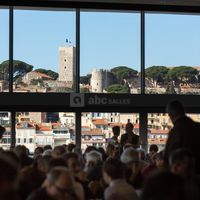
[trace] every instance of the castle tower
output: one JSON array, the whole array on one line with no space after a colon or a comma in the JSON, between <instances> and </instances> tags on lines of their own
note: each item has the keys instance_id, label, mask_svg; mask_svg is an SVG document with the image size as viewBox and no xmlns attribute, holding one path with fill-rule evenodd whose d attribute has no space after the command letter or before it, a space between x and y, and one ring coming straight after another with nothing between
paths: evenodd
<instances>
[{"instance_id":1,"label":"castle tower","mask_svg":"<svg viewBox=\"0 0 200 200\"><path fill-rule=\"evenodd\" d=\"M67 82L67 85L71 85L72 86L75 79L76 60L76 48L72 46L68 46L66 47L59 47L59 75L58 80L60 81Z\"/></svg>"},{"instance_id":2,"label":"castle tower","mask_svg":"<svg viewBox=\"0 0 200 200\"><path fill-rule=\"evenodd\" d=\"M90 92L98 93L102 93L104 89L110 85L111 85L116 82L115 81L113 74L110 71L101 69L97 70L99 69L94 69L92 72L91 76L90 83L92 87L92 91Z\"/></svg>"},{"instance_id":3,"label":"castle tower","mask_svg":"<svg viewBox=\"0 0 200 200\"><path fill-rule=\"evenodd\" d=\"M97 93L102 93L103 89L103 82L104 74L103 76L103 71L101 68L100 70L94 69L92 72L90 83L92 87L92 92Z\"/></svg>"}]
</instances>

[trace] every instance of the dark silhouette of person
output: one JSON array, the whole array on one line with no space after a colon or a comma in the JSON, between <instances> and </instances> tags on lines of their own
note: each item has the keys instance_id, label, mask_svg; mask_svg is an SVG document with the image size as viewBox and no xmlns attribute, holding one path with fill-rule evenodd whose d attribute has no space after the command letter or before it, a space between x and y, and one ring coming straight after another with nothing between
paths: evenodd
<instances>
[{"instance_id":1,"label":"dark silhouette of person","mask_svg":"<svg viewBox=\"0 0 200 200\"><path fill-rule=\"evenodd\" d=\"M139 146L139 136L135 134L134 135L133 129L134 127L132 123L128 122L126 125L126 133L121 136L121 142L120 140L121 148L122 150L125 144L131 144L134 148L138 148Z\"/></svg>"},{"instance_id":2,"label":"dark silhouette of person","mask_svg":"<svg viewBox=\"0 0 200 200\"><path fill-rule=\"evenodd\" d=\"M4 127L0 125L0 140L1 140L5 131L5 128Z\"/></svg>"},{"instance_id":3,"label":"dark silhouette of person","mask_svg":"<svg viewBox=\"0 0 200 200\"><path fill-rule=\"evenodd\" d=\"M189 150L192 154L194 157L196 163L195 172L199 174L200 172L200 153L199 149L200 143L200 123L198 123L194 121L189 117L185 115L185 112L182 104L178 101L173 101L168 104L166 109L173 124L173 128L169 131L168 138L165 149L164 156L165 162L168 163L169 157L173 151L178 149L181 148L185 148Z\"/></svg>"}]
</instances>

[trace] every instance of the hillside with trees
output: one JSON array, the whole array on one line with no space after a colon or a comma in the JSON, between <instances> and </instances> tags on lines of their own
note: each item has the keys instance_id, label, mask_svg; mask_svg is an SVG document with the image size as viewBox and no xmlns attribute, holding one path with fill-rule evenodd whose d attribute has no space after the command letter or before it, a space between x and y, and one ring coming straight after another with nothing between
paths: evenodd
<instances>
[{"instance_id":1,"label":"hillside with trees","mask_svg":"<svg viewBox=\"0 0 200 200\"><path fill-rule=\"evenodd\" d=\"M163 84L166 80L168 76L168 73L169 69L167 67L163 66L154 66L147 68L145 71L145 76L153 81L154 85L157 86L157 83L162 82Z\"/></svg>"},{"instance_id":2,"label":"hillside with trees","mask_svg":"<svg viewBox=\"0 0 200 200\"><path fill-rule=\"evenodd\" d=\"M116 84L112 84L114 85L111 85L104 89L109 93L130 93L130 89L129 89L128 85L124 84L126 85Z\"/></svg>"},{"instance_id":3,"label":"hillside with trees","mask_svg":"<svg viewBox=\"0 0 200 200\"><path fill-rule=\"evenodd\" d=\"M175 81L176 84L181 83L197 83L198 81L198 70L192 67L186 66L178 66L180 67L175 67L169 70L168 75L169 79L173 81Z\"/></svg>"},{"instance_id":4,"label":"hillside with trees","mask_svg":"<svg viewBox=\"0 0 200 200\"><path fill-rule=\"evenodd\" d=\"M18 60L14 60L13 63L13 77L14 81L18 81L18 83L20 79L21 81L22 76L23 76L27 73L32 71L33 69L33 65L28 64L25 62ZM0 80L3 80L8 81L9 77L9 61L7 60L0 64ZM51 77L55 80L58 78L58 73L55 72L51 70L48 70L40 68L35 70L37 72L43 73Z\"/></svg>"},{"instance_id":5,"label":"hillside with trees","mask_svg":"<svg viewBox=\"0 0 200 200\"><path fill-rule=\"evenodd\" d=\"M131 68L124 66L117 66L119 67L115 67L110 70L120 82L121 81L124 79L127 79L133 77L138 74L138 71L135 70Z\"/></svg>"},{"instance_id":6,"label":"hillside with trees","mask_svg":"<svg viewBox=\"0 0 200 200\"><path fill-rule=\"evenodd\" d=\"M13 75L14 81L20 77L31 71L32 71L33 67L33 66L26 63L22 61L16 60L14 60L13 63ZM3 62L0 65L0 79L3 80L8 81L9 77L9 61L7 60Z\"/></svg>"}]
</instances>

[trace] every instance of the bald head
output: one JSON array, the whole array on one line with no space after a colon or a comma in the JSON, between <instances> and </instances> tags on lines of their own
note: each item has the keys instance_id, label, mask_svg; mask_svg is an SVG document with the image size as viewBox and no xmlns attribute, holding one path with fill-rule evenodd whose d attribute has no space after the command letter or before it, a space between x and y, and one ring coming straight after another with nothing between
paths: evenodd
<instances>
[{"instance_id":1,"label":"bald head","mask_svg":"<svg viewBox=\"0 0 200 200\"><path fill-rule=\"evenodd\" d=\"M180 117L185 115L185 113L183 105L182 106L181 102L177 101L171 101L171 102L167 104L166 110L170 117L173 123Z\"/></svg>"}]
</instances>

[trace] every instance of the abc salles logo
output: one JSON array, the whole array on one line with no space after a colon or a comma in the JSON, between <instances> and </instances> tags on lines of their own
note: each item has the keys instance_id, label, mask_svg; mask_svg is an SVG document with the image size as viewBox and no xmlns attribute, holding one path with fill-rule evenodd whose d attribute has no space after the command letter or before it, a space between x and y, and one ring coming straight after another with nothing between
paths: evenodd
<instances>
[{"instance_id":1,"label":"abc salles logo","mask_svg":"<svg viewBox=\"0 0 200 200\"><path fill-rule=\"evenodd\" d=\"M85 103L84 94L80 94L72 93L70 95L70 106L73 107L84 107L85 105Z\"/></svg>"}]
</instances>

